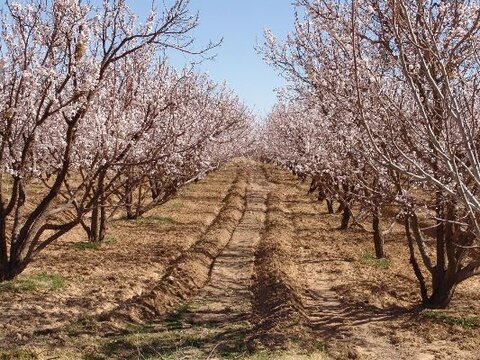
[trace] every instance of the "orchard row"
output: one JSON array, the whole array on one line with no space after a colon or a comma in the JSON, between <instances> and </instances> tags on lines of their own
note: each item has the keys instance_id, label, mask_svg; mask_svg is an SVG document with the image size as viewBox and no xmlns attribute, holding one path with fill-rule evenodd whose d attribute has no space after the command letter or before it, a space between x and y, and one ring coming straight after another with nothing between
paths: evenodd
<instances>
[{"instance_id":1,"label":"orchard row","mask_svg":"<svg viewBox=\"0 0 480 360\"><path fill-rule=\"evenodd\" d=\"M304 176L313 176L312 191L318 191L320 200L327 200L329 211L333 212L333 200L339 201L343 215L341 227L346 228L349 224L361 225L367 217L371 218L376 255L384 258L383 234L390 228L389 220L403 224L412 266L418 280L421 296L425 306L445 307L449 304L457 285L480 272L480 215L480 71L480 4L476 1L350 0L298 0L295 29L283 43L267 31L263 52L266 61L278 69L289 81L282 100L269 116L260 142L264 156Z\"/></svg>"},{"instance_id":2,"label":"orchard row","mask_svg":"<svg viewBox=\"0 0 480 360\"><path fill-rule=\"evenodd\" d=\"M202 54L214 45L196 51L190 33L197 25L197 17L188 12L188 1L177 0L170 6L151 13L142 24L123 0L105 1L98 9L78 0L33 1L6 2L1 25L0 66L0 281L12 279L22 272L40 251L80 224L91 242L104 239L108 220L115 216L138 217L153 207L168 200L180 186L203 175L244 150L252 125L252 116L235 95L223 85L216 84L205 75L197 72L193 67L178 71L168 64L166 53L171 50Z\"/></svg>"}]
</instances>

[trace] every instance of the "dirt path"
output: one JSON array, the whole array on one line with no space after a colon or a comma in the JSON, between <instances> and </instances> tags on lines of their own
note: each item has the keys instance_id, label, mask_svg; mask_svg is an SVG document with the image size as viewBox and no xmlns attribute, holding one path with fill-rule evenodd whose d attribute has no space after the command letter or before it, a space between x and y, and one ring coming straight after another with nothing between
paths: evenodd
<instances>
[{"instance_id":1,"label":"dirt path","mask_svg":"<svg viewBox=\"0 0 480 360\"><path fill-rule=\"evenodd\" d=\"M188 299L175 310L155 324L148 332L152 337L147 342L143 340L135 345L138 353L155 355L165 359L243 359L258 356L263 359L324 359L324 355L312 348L312 338L305 335L300 313L298 297L301 282L294 268L292 260L294 239L292 235L293 224L286 211L286 204L282 202L283 195L277 191L278 184L268 180L269 173L263 164L247 161L244 166L247 182L245 198L245 210L228 243L212 264L208 282L193 298ZM307 345L304 340L311 341Z\"/></svg>"},{"instance_id":2,"label":"dirt path","mask_svg":"<svg viewBox=\"0 0 480 360\"><path fill-rule=\"evenodd\" d=\"M199 294L191 304L190 313L184 320L193 327L206 326L211 327L210 335L211 341L206 343L200 348L189 352L189 356L195 359L216 354L225 355L230 352L240 352L245 345L242 340L243 336L250 326L252 294L251 290L256 248L260 239L265 222L266 202L269 193L273 187L262 175L257 163L248 169L248 185L246 197L246 209L244 215L232 236L231 240L220 256L216 259L212 268L210 282Z\"/></svg>"}]
</instances>

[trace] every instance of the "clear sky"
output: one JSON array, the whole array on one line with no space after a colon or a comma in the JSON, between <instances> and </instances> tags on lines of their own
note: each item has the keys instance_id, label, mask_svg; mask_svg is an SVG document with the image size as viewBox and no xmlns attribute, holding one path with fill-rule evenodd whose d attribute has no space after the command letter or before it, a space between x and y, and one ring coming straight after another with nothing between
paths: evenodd
<instances>
[{"instance_id":1,"label":"clear sky","mask_svg":"<svg viewBox=\"0 0 480 360\"><path fill-rule=\"evenodd\" d=\"M266 115L276 101L275 88L281 87L284 83L274 70L264 63L261 56L254 49L255 45L263 43L263 29L269 28L282 39L293 27L294 17L294 10L290 0L190 0L190 7L193 12L199 11L200 23L194 34L198 46L207 45L210 40L215 41L224 38L222 46L212 51L218 55L215 59L201 64L201 70L206 72L215 80L219 82L225 81L256 114ZM141 14L149 9L150 0L135 0L133 8ZM174 66L182 67L184 63L188 63L189 59L182 55L178 54L170 57ZM140 4L146 3L144 7Z\"/></svg>"}]
</instances>

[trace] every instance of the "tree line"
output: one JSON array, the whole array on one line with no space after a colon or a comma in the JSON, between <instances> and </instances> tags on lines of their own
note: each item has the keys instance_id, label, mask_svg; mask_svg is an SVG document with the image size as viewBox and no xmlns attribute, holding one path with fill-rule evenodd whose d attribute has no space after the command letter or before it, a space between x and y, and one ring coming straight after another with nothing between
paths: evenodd
<instances>
[{"instance_id":1,"label":"tree line","mask_svg":"<svg viewBox=\"0 0 480 360\"><path fill-rule=\"evenodd\" d=\"M334 212L333 201L339 202L342 215L341 229L353 224L360 226L369 216L371 220L376 256L386 257L383 238L392 220L403 224L411 265L418 281L421 298L424 305L435 308L447 307L458 284L480 273L479 239L480 235L480 135L480 74L479 70L480 6L479 1L393 0L297 0L295 27L285 41L280 41L270 32L266 31L264 43L260 50L266 61L278 70L289 82L263 127L259 143L262 156L278 163L300 175L313 177L311 191L317 191L320 200L326 201L330 212Z\"/></svg>"},{"instance_id":2,"label":"tree line","mask_svg":"<svg viewBox=\"0 0 480 360\"><path fill-rule=\"evenodd\" d=\"M167 53L171 50L202 55L216 46L211 43L196 51L191 32L198 24L198 15L189 13L187 0L159 1L142 23L124 0L103 1L102 5L94 6L83 0L5 1L1 14L0 79L0 281L11 280L21 273L39 252L77 226L82 226L89 241L102 241L105 236L108 220L115 216L137 218L153 207L166 201L183 185L198 178L244 150L251 129L252 115L236 95L223 84L217 84L192 66L178 70L169 64Z\"/></svg>"}]
</instances>

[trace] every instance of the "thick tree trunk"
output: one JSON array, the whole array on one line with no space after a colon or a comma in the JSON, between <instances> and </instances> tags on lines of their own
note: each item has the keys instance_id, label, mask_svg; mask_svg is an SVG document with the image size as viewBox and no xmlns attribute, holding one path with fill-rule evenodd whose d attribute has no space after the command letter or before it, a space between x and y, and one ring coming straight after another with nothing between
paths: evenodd
<instances>
[{"instance_id":1,"label":"thick tree trunk","mask_svg":"<svg viewBox=\"0 0 480 360\"><path fill-rule=\"evenodd\" d=\"M445 280L446 266L446 260L445 237L445 225L444 221L445 217L443 194L440 192L436 192L436 216L437 220L436 235L436 265L433 272L432 277L432 286L434 292L442 287Z\"/></svg>"},{"instance_id":2,"label":"thick tree trunk","mask_svg":"<svg viewBox=\"0 0 480 360\"><path fill-rule=\"evenodd\" d=\"M5 268L1 269L0 274L0 283L2 282L9 281L13 280L20 272L10 271L8 264Z\"/></svg>"},{"instance_id":3,"label":"thick tree trunk","mask_svg":"<svg viewBox=\"0 0 480 360\"><path fill-rule=\"evenodd\" d=\"M424 305L429 308L436 309L444 309L448 307L451 301L454 294L456 288L456 284L451 282L443 282L440 286L433 290L432 294L428 300L426 301Z\"/></svg>"},{"instance_id":4,"label":"thick tree trunk","mask_svg":"<svg viewBox=\"0 0 480 360\"><path fill-rule=\"evenodd\" d=\"M99 217L99 213L98 202L95 202L94 208L92 212L90 229L89 234L89 241L91 242L95 242L99 241L98 238Z\"/></svg>"},{"instance_id":5,"label":"thick tree trunk","mask_svg":"<svg viewBox=\"0 0 480 360\"><path fill-rule=\"evenodd\" d=\"M337 214L344 212L345 210L345 203L344 201L340 201L339 205L336 211L336 213L339 213Z\"/></svg>"},{"instance_id":6,"label":"thick tree trunk","mask_svg":"<svg viewBox=\"0 0 480 360\"><path fill-rule=\"evenodd\" d=\"M24 271L29 261L30 260L26 259L21 260L21 259L17 257L13 258L11 257L6 263L4 268L1 270L0 275L0 282L13 280L14 279L21 273Z\"/></svg>"},{"instance_id":7,"label":"thick tree trunk","mask_svg":"<svg viewBox=\"0 0 480 360\"><path fill-rule=\"evenodd\" d=\"M3 275L6 271L8 263L8 256L6 231L6 208L4 203L3 194L3 176L0 172L0 282L3 281Z\"/></svg>"},{"instance_id":8,"label":"thick tree trunk","mask_svg":"<svg viewBox=\"0 0 480 360\"><path fill-rule=\"evenodd\" d=\"M99 241L103 241L105 238L106 234L107 226L106 205L104 195L102 195L100 211L99 226Z\"/></svg>"},{"instance_id":9,"label":"thick tree trunk","mask_svg":"<svg viewBox=\"0 0 480 360\"><path fill-rule=\"evenodd\" d=\"M457 285L457 275L461 267L462 249L458 249L458 252L455 251L455 232L461 230L455 225L456 217L456 206L454 202L448 199L444 199L437 193L437 217L440 219L447 219L437 223L437 231L436 235L437 245L437 264L433 272L432 285L432 293L426 304L427 307L444 309L449 306Z\"/></svg>"},{"instance_id":10,"label":"thick tree trunk","mask_svg":"<svg viewBox=\"0 0 480 360\"><path fill-rule=\"evenodd\" d=\"M323 186L320 186L318 197L319 198L317 198L319 202L322 202L327 199L327 196L325 190Z\"/></svg>"},{"instance_id":11,"label":"thick tree trunk","mask_svg":"<svg viewBox=\"0 0 480 360\"><path fill-rule=\"evenodd\" d=\"M90 242L100 242L104 240L106 233L106 225L107 220L106 217L106 213L103 202L99 202L96 208L92 212L91 224L90 228L87 232Z\"/></svg>"},{"instance_id":12,"label":"thick tree trunk","mask_svg":"<svg viewBox=\"0 0 480 360\"><path fill-rule=\"evenodd\" d=\"M429 308L442 309L448 307L454 294L457 285L460 280L458 273L461 267L461 252L455 253L453 248L455 227L454 226L455 215L454 204L446 204L447 214L441 209L437 207L437 215L446 215L446 219L442 217L442 224L437 224L436 239L436 265L432 266L431 262L423 262L432 275L431 286L431 292L428 296L426 282L415 256L414 239L409 227L413 226L413 233L419 232L417 221L414 223L410 224L411 215L406 216L405 228L408 241L411 259L411 263L420 285L423 305ZM449 253L448 262L446 256L446 249ZM421 235L416 234L417 242L422 241L417 238ZM424 253L423 257L427 256Z\"/></svg>"},{"instance_id":13,"label":"thick tree trunk","mask_svg":"<svg viewBox=\"0 0 480 360\"><path fill-rule=\"evenodd\" d=\"M133 201L133 189L132 189L128 186L126 186L125 198L125 202L126 216L128 220L132 220L136 218L136 215L134 210Z\"/></svg>"},{"instance_id":14,"label":"thick tree trunk","mask_svg":"<svg viewBox=\"0 0 480 360\"><path fill-rule=\"evenodd\" d=\"M159 187L158 183L154 180L153 179L149 179L150 188L151 196L152 199L156 199L159 195Z\"/></svg>"},{"instance_id":15,"label":"thick tree trunk","mask_svg":"<svg viewBox=\"0 0 480 360\"><path fill-rule=\"evenodd\" d=\"M312 194L318 187L319 189L319 183L316 179L312 179L308 192L308 194ZM321 186L320 188L320 192L322 192Z\"/></svg>"}]
</instances>

